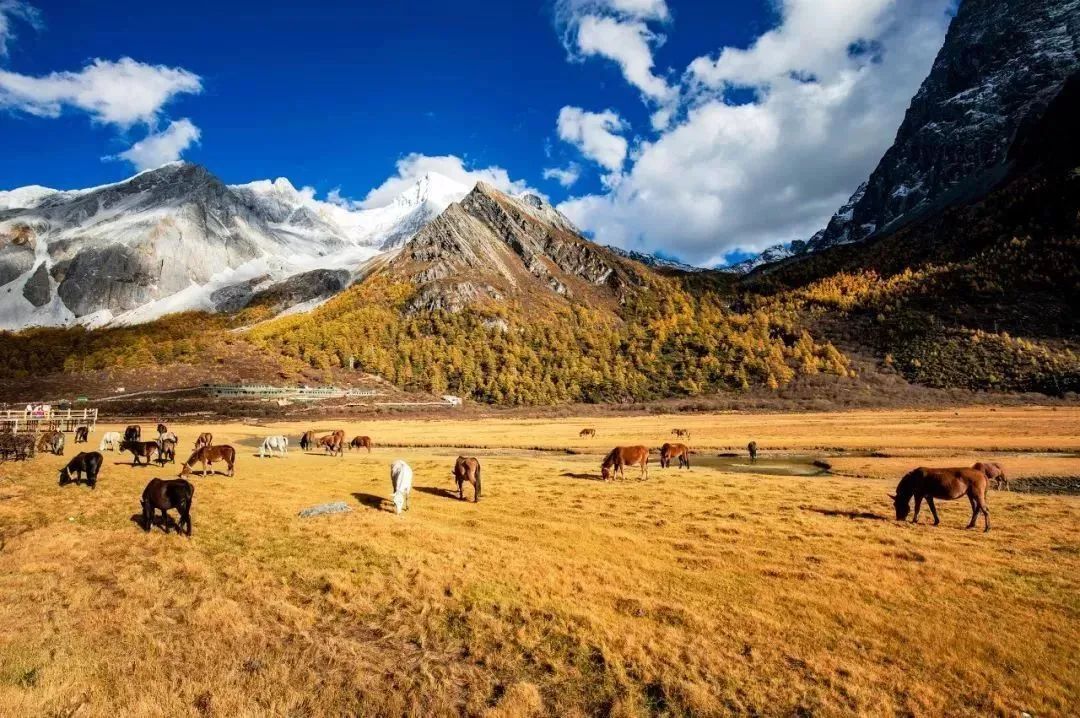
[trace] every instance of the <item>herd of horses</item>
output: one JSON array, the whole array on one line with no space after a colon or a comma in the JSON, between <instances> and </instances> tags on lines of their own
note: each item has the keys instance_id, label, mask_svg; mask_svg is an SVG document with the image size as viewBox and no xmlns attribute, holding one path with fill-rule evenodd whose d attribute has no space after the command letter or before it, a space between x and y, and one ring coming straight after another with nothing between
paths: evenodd
<instances>
[{"instance_id":1,"label":"herd of horses","mask_svg":"<svg viewBox=\"0 0 1080 718\"><path fill-rule=\"evenodd\" d=\"M1005 472L999 463L979 462L970 467L948 468L918 467L902 477L891 497L897 521L906 520L915 502L912 523L917 523L923 500L927 503L936 525L940 523L934 500L968 499L973 513L967 527L973 529L979 516L983 516L985 532L990 529L986 492L992 481L996 489L1010 488ZM215 444L212 433L204 432L197 437L191 454L181 465L176 479L151 479L141 495L143 529L150 532L157 511L161 513L163 530L169 531L169 510L178 511L177 531L190 535L192 528L190 513L195 489L188 479L199 466L203 477L217 472L213 465L224 465L226 476L235 476L236 448L227 444ZM102 451L131 452L133 466L149 466L152 460L162 467L167 463L174 463L179 437L163 424L158 424L156 439L143 442L141 426L129 425L121 436L117 431L104 433L98 451L78 453L60 472L59 485L84 483L92 489L96 487L103 460ZM614 447L601 461L601 479L607 481L625 477L626 467L639 467L641 480L647 479L650 449L642 445ZM373 444L370 436L357 436L346 443L344 430L336 430L320 436L313 431L306 431L299 440L302 451L322 451L331 456L342 456L344 448L372 450ZM464 486L471 484L474 503L481 500L481 464L476 457L458 456L452 470L459 500L466 500ZM413 475L407 463L399 459L391 465L392 502L396 513L407 510ZM689 469L691 451L685 443L665 442L660 449L660 466L668 469L675 459L679 469ZM263 439L258 456L287 456L289 441L284 435L272 435ZM60 432L47 432L38 439L39 450L63 455L64 435ZM75 433L75 443L87 443L89 431L80 426ZM757 460L758 446L752 440L746 447L751 460ZM588 427L579 433L580 437L595 437L596 430ZM675 428L671 434L688 439L689 431Z\"/></svg>"}]
</instances>

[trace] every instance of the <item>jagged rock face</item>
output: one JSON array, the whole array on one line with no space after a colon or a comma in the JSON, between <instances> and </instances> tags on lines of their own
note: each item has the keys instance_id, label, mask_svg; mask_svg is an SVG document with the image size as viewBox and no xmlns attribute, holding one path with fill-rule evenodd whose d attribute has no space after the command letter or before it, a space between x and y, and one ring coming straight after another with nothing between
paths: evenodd
<instances>
[{"instance_id":1,"label":"jagged rock face","mask_svg":"<svg viewBox=\"0 0 1080 718\"><path fill-rule=\"evenodd\" d=\"M823 233L806 244L809 251L860 239L891 229L935 206L983 193L1004 174L1007 154L1020 126L1039 117L1070 75L1080 70L1080 0L963 0L931 71L911 103L894 142L868 180L833 219Z\"/></svg>"},{"instance_id":2,"label":"jagged rock face","mask_svg":"<svg viewBox=\"0 0 1080 718\"><path fill-rule=\"evenodd\" d=\"M0 285L5 285L27 272L33 267L35 254L34 249L27 245L9 243L0 245Z\"/></svg>"},{"instance_id":3,"label":"jagged rock face","mask_svg":"<svg viewBox=\"0 0 1080 718\"><path fill-rule=\"evenodd\" d=\"M573 224L535 194L514 199L482 183L416 234L390 266L391 273L414 282L420 288L411 309L442 309L456 311L479 301L502 301L509 296L580 298L595 294L617 299L643 281L635 268L612 252L580 237Z\"/></svg>"},{"instance_id":4,"label":"jagged rock face","mask_svg":"<svg viewBox=\"0 0 1080 718\"><path fill-rule=\"evenodd\" d=\"M49 273L45 263L41 263L25 284L22 291L23 295L33 306L38 307L43 306L49 302L51 295L51 286Z\"/></svg>"}]
</instances>

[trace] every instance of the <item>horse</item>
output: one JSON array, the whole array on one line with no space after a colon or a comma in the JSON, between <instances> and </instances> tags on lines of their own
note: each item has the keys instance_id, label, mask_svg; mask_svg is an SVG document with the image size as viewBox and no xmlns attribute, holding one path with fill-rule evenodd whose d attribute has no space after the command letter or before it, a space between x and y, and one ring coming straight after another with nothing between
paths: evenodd
<instances>
[{"instance_id":1,"label":"horse","mask_svg":"<svg viewBox=\"0 0 1080 718\"><path fill-rule=\"evenodd\" d=\"M613 479L616 473L625 478L624 467L628 465L641 465L641 479L648 479L648 473L647 467L649 456L649 448L640 446L616 447L604 458L601 468L601 473L604 480Z\"/></svg>"},{"instance_id":2,"label":"horse","mask_svg":"<svg viewBox=\"0 0 1080 718\"><path fill-rule=\"evenodd\" d=\"M96 488L97 477L103 460L102 454L98 452L79 452L59 473L59 485L63 486L69 483L82 481L85 473L85 481L92 489ZM75 473L75 479L70 475Z\"/></svg>"},{"instance_id":3,"label":"horse","mask_svg":"<svg viewBox=\"0 0 1080 718\"><path fill-rule=\"evenodd\" d=\"M344 432L340 431L335 431L330 434L325 435L318 440L318 446L329 452L332 456L334 455L343 456Z\"/></svg>"},{"instance_id":4,"label":"horse","mask_svg":"<svg viewBox=\"0 0 1080 718\"><path fill-rule=\"evenodd\" d=\"M368 436L355 436L349 444L350 451L354 448L359 448L366 447L370 454L372 447L372 439Z\"/></svg>"},{"instance_id":5,"label":"horse","mask_svg":"<svg viewBox=\"0 0 1080 718\"><path fill-rule=\"evenodd\" d=\"M150 532L155 509L161 511L163 528L166 534L169 532L169 523L168 510L175 508L178 512L177 533L185 532L187 536L191 536L192 526L190 514L194 491L194 486L185 479L164 480L159 478L154 478L147 484L142 494L141 502L144 532Z\"/></svg>"},{"instance_id":6,"label":"horse","mask_svg":"<svg viewBox=\"0 0 1080 718\"><path fill-rule=\"evenodd\" d=\"M47 431L39 439L37 449L39 451L48 451L58 456L62 456L64 452L65 438L63 433L58 431Z\"/></svg>"},{"instance_id":7,"label":"horse","mask_svg":"<svg viewBox=\"0 0 1080 718\"><path fill-rule=\"evenodd\" d=\"M677 443L664 443L661 448L660 453L660 463L662 468L669 468L672 457L678 457L678 467L690 469L689 454L689 449L685 444Z\"/></svg>"},{"instance_id":8,"label":"horse","mask_svg":"<svg viewBox=\"0 0 1080 718\"><path fill-rule=\"evenodd\" d=\"M75 428L74 443L88 443L88 434L89 430L87 426L79 426Z\"/></svg>"},{"instance_id":9,"label":"horse","mask_svg":"<svg viewBox=\"0 0 1080 718\"><path fill-rule=\"evenodd\" d=\"M129 425L125 430L123 437L124 441L139 441L141 438L141 427L138 425Z\"/></svg>"},{"instance_id":10,"label":"horse","mask_svg":"<svg viewBox=\"0 0 1080 718\"><path fill-rule=\"evenodd\" d=\"M465 500L463 490L463 486L465 482L471 483L474 488L474 503L478 503L481 497L481 466L479 461L474 457L469 457L459 456L456 461L453 472L457 485L460 500Z\"/></svg>"},{"instance_id":11,"label":"horse","mask_svg":"<svg viewBox=\"0 0 1080 718\"><path fill-rule=\"evenodd\" d=\"M690 439L690 433L688 429L674 428L671 433L676 437Z\"/></svg>"},{"instance_id":12,"label":"horse","mask_svg":"<svg viewBox=\"0 0 1080 718\"><path fill-rule=\"evenodd\" d=\"M313 430L309 430L304 433L301 438L299 444L302 450L305 451L315 447L317 439L316 438L316 432Z\"/></svg>"},{"instance_id":13,"label":"horse","mask_svg":"<svg viewBox=\"0 0 1080 718\"><path fill-rule=\"evenodd\" d=\"M747 446L747 450L750 457L751 462L755 464L758 452L758 446L756 441L750 441Z\"/></svg>"},{"instance_id":14,"label":"horse","mask_svg":"<svg viewBox=\"0 0 1080 718\"><path fill-rule=\"evenodd\" d=\"M120 451L130 451L133 455L133 466L147 465L148 466L155 454L160 455L161 450L158 442L154 441L145 442L132 440L123 440L120 445ZM144 464L139 462L140 457L146 460Z\"/></svg>"},{"instance_id":15,"label":"horse","mask_svg":"<svg viewBox=\"0 0 1080 718\"><path fill-rule=\"evenodd\" d=\"M274 451L278 451L283 458L287 453L288 441L287 437L280 435L274 436L267 436L262 443L259 453L259 458L264 458L267 452L272 457Z\"/></svg>"},{"instance_id":16,"label":"horse","mask_svg":"<svg viewBox=\"0 0 1080 718\"><path fill-rule=\"evenodd\" d=\"M175 454L177 442L172 439L159 439L158 446L159 444L158 462L161 467L167 462L175 464Z\"/></svg>"},{"instance_id":17,"label":"horse","mask_svg":"<svg viewBox=\"0 0 1080 718\"><path fill-rule=\"evenodd\" d=\"M213 437L211 433L207 432L202 432L197 438L193 450L197 451L201 449L212 445Z\"/></svg>"},{"instance_id":18,"label":"horse","mask_svg":"<svg viewBox=\"0 0 1080 718\"><path fill-rule=\"evenodd\" d=\"M583 428L579 433L579 438L592 437L596 437L596 430L593 428Z\"/></svg>"},{"instance_id":19,"label":"horse","mask_svg":"<svg viewBox=\"0 0 1080 718\"><path fill-rule=\"evenodd\" d=\"M1003 486L1005 490L1009 490L1009 482L1000 463L992 462L978 462L971 467L975 470L983 472L989 481L995 482L994 489L1001 490Z\"/></svg>"},{"instance_id":20,"label":"horse","mask_svg":"<svg viewBox=\"0 0 1080 718\"><path fill-rule=\"evenodd\" d=\"M119 445L121 441L121 437L119 433L114 431L103 434L98 451L106 451L104 450L114 451L118 450Z\"/></svg>"},{"instance_id":21,"label":"horse","mask_svg":"<svg viewBox=\"0 0 1080 718\"><path fill-rule=\"evenodd\" d=\"M201 463L203 467L201 475L205 477L215 461L224 461L228 469L228 476L235 476L234 467L236 455L235 449L229 445L212 445L203 447L194 451L187 461L182 464L180 476L192 475L192 468L195 463Z\"/></svg>"},{"instance_id":22,"label":"horse","mask_svg":"<svg viewBox=\"0 0 1080 718\"><path fill-rule=\"evenodd\" d=\"M163 423L159 423L156 428L159 436L163 434L167 433L168 429Z\"/></svg>"},{"instance_id":23,"label":"horse","mask_svg":"<svg viewBox=\"0 0 1080 718\"><path fill-rule=\"evenodd\" d=\"M401 514L403 510L408 510L408 503L413 481L413 472L407 463L399 459L393 462L391 466L391 479L393 492L392 499L396 514Z\"/></svg>"},{"instance_id":24,"label":"horse","mask_svg":"<svg viewBox=\"0 0 1080 718\"><path fill-rule=\"evenodd\" d=\"M966 495L972 508L972 516L966 528L975 528L977 516L982 512L984 519L984 531L990 531L989 512L985 498L988 480L984 472L970 468L933 468L919 467L905 475L897 486L895 495L889 494L894 504L897 521L905 520L909 511L909 502L914 495L915 501L912 523L918 523L918 516L922 500L926 499L937 526L940 522L933 499L954 500Z\"/></svg>"}]
</instances>

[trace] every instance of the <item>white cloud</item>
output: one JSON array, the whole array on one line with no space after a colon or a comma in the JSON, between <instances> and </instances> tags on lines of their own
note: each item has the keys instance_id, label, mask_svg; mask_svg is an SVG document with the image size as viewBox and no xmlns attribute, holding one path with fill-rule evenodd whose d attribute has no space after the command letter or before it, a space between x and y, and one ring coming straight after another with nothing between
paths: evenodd
<instances>
[{"instance_id":1,"label":"white cloud","mask_svg":"<svg viewBox=\"0 0 1080 718\"><path fill-rule=\"evenodd\" d=\"M468 168L464 160L454 155L434 156L412 153L397 161L395 174L370 191L362 201L355 203L344 200L357 207L363 209L385 206L412 186L426 174L433 173L444 176L457 183L471 187L481 180L506 193L515 194L528 191L543 197L544 195L520 180L512 180L506 170L497 166L482 168ZM339 192L336 197L341 200Z\"/></svg>"},{"instance_id":2,"label":"white cloud","mask_svg":"<svg viewBox=\"0 0 1080 718\"><path fill-rule=\"evenodd\" d=\"M151 134L134 144L127 150L113 157L109 157L105 159L122 159L128 161L139 171L154 169L166 164L180 159L182 152L200 139L201 132L191 121L185 118L171 123L165 130Z\"/></svg>"},{"instance_id":3,"label":"white cloud","mask_svg":"<svg viewBox=\"0 0 1080 718\"><path fill-rule=\"evenodd\" d=\"M567 188L575 184L580 177L580 166L575 163L571 163L565 168L545 168L543 171L543 178L556 181L562 186Z\"/></svg>"},{"instance_id":4,"label":"white cloud","mask_svg":"<svg viewBox=\"0 0 1080 718\"><path fill-rule=\"evenodd\" d=\"M42 23L40 12L30 4L21 0L0 0L0 58L6 57L9 52L9 43L16 38L14 26L16 20L24 22L34 29L41 29Z\"/></svg>"},{"instance_id":5,"label":"white cloud","mask_svg":"<svg viewBox=\"0 0 1080 718\"><path fill-rule=\"evenodd\" d=\"M165 104L181 93L201 93L202 85L199 76L184 69L142 63L126 57L116 61L94 59L78 72L55 72L38 77L0 70L0 107L16 110L43 117L58 117L66 107L86 111L94 121L126 129L136 124L155 125Z\"/></svg>"},{"instance_id":6,"label":"white cloud","mask_svg":"<svg viewBox=\"0 0 1080 718\"><path fill-rule=\"evenodd\" d=\"M626 123L611 109L598 113L589 112L577 107L565 106L560 111L557 123L558 134L561 139L574 145L586 156L611 172L616 173L621 171L627 154L628 146L627 140L617 133L626 129Z\"/></svg>"},{"instance_id":7,"label":"white cloud","mask_svg":"<svg viewBox=\"0 0 1080 718\"><path fill-rule=\"evenodd\" d=\"M603 193L572 199L559 206L577 225L593 232L600 242L649 251L660 249L697 263L715 263L734 248L751 250L812 235L866 178L890 144L913 94L927 73L945 34L951 0L782 0L780 26L764 34L748 49L724 48L715 56L696 59L686 73L685 113L674 127L664 129L670 118L654 118L654 126L665 131L635 147L632 167ZM727 104L723 92L732 85L755 90L753 102L741 105ZM871 53L849 51L853 47L873 48Z\"/></svg>"},{"instance_id":8,"label":"white cloud","mask_svg":"<svg viewBox=\"0 0 1080 718\"><path fill-rule=\"evenodd\" d=\"M563 36L563 42L572 60L580 60L594 56L606 58L618 64L625 79L640 90L647 100L663 104L673 102L679 91L654 71L653 47L663 44L665 37L649 29L647 22L666 22L671 18L665 0L562 0L556 4L556 23Z\"/></svg>"}]
</instances>

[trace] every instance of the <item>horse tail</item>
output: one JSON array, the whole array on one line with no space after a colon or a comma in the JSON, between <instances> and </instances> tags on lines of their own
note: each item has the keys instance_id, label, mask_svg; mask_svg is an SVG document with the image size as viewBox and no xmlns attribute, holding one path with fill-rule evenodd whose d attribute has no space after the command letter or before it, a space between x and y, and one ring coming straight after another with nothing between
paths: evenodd
<instances>
[{"instance_id":1,"label":"horse tail","mask_svg":"<svg viewBox=\"0 0 1080 718\"><path fill-rule=\"evenodd\" d=\"M475 476L475 491L474 500L478 501L481 495L481 466L478 462L476 469Z\"/></svg>"}]
</instances>

